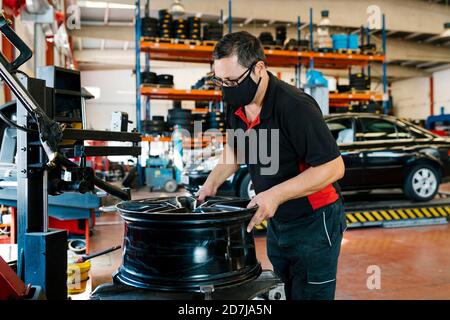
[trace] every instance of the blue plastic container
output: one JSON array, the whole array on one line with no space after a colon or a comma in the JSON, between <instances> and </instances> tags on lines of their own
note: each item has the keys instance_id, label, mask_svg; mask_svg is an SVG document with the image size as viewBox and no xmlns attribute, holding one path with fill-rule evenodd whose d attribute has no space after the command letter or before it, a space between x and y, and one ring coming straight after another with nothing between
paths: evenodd
<instances>
[{"instance_id":1,"label":"blue plastic container","mask_svg":"<svg viewBox=\"0 0 450 320\"><path fill-rule=\"evenodd\" d=\"M347 36L348 41L347 48L350 49L358 49L359 47L359 39L357 34L352 34Z\"/></svg>"},{"instance_id":2,"label":"blue plastic container","mask_svg":"<svg viewBox=\"0 0 450 320\"><path fill-rule=\"evenodd\" d=\"M348 40L348 35L344 34L333 34L332 37L333 44L333 48L334 50L345 49L347 48Z\"/></svg>"}]
</instances>

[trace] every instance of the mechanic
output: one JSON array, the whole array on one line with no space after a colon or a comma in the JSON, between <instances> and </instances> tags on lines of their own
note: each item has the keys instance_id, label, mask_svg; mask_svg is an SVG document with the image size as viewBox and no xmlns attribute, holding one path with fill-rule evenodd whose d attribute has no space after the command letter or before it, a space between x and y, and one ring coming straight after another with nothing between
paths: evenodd
<instances>
[{"instance_id":1,"label":"mechanic","mask_svg":"<svg viewBox=\"0 0 450 320\"><path fill-rule=\"evenodd\" d=\"M230 129L254 130L260 139L262 135L257 134L262 130L278 130L279 167L275 174L261 174L261 170L265 165L260 162L248 163L248 151L245 158L256 193L248 207L259 206L246 231L251 232L254 226L268 219L267 240L267 253L276 273L285 284L286 299L334 299L335 294L337 266L341 243L346 224L343 206L336 181L343 177L345 169L338 147L324 120L319 107L314 99L300 90L278 79L267 70L265 53L259 40L247 32L236 32L225 35L216 45L213 52L214 64L213 82L222 88L224 101L227 106L227 124ZM219 164L214 168L198 193L199 200L204 201L206 197L215 195L221 184L240 168L236 156L236 149L230 141L233 137L227 129L227 141ZM265 150L272 150L269 145ZM271 139L265 142L270 145Z\"/></svg>"}]
</instances>

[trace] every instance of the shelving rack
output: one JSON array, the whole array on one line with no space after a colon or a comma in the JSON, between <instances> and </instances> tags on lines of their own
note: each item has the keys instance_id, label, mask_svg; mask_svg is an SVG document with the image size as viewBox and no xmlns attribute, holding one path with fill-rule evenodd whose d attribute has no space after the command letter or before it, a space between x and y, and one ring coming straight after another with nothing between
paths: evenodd
<instances>
[{"instance_id":1,"label":"shelving rack","mask_svg":"<svg viewBox=\"0 0 450 320\"><path fill-rule=\"evenodd\" d=\"M309 12L310 51L296 51L265 49L268 65L274 67L296 67L296 85L300 87L301 66L325 69L347 69L353 66L358 66L362 68L367 68L367 73L370 77L370 63L375 62L382 63L382 92L330 93L330 106L337 107L348 105L348 101L382 101L384 113L387 113L387 100L386 51L386 41L385 18L382 14L382 54L353 54L317 52L313 45L313 12L312 7ZM141 52L146 54L146 67L147 71L151 60L203 63L212 64L212 57L213 45L195 45L183 43L161 43L149 41L141 38L140 27L141 23L140 6L141 0L136 0L136 85L137 89L136 98L136 110L138 129L141 133L140 125L142 96L146 102L146 117L150 115L150 99L189 100L205 100L218 101L222 98L220 91L208 90L185 90L162 88L142 87L140 73L140 64ZM228 32L232 32L232 0L228 1ZM297 17L297 38L300 39L301 33L301 24L300 17ZM366 42L370 44L370 33L368 28L363 28L366 32ZM362 32L361 38L365 37Z\"/></svg>"},{"instance_id":2,"label":"shelving rack","mask_svg":"<svg viewBox=\"0 0 450 320\"><path fill-rule=\"evenodd\" d=\"M349 101L382 101L384 113L387 113L387 87L386 64L385 58L386 48L385 15L382 15L382 44L383 54L373 55L359 54L327 53L314 51L312 35L310 41L310 51L294 51L266 49L265 52L269 66L278 67L296 67L296 85L300 87L300 72L302 66L326 69L346 69L352 66L359 66L366 69L370 77L370 62L382 62L382 73L383 92L349 93L330 94L330 106L337 107L347 105ZM146 106L146 117L150 115L149 99L189 100L209 100L218 101L221 96L220 91L206 90L188 90L152 88L142 86L140 76L140 60L141 52L146 53L146 66L152 60L204 63L212 64L212 56L213 46L207 45L196 45L181 43L159 43L141 39L140 28L140 0L137 0L136 33L136 85L138 89L136 96L137 118L141 120L141 97L145 96ZM232 32L232 0L229 0L228 32ZM313 35L312 9L310 9L309 31ZM298 31L297 36L300 40L300 16L297 20ZM370 43L370 32L367 32L367 43ZM140 121L137 121L140 130Z\"/></svg>"}]
</instances>

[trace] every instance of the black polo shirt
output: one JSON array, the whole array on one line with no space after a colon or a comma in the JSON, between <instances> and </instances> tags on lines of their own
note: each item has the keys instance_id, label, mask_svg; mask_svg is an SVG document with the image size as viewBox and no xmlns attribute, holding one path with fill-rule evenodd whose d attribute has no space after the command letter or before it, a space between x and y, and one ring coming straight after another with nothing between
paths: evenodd
<instances>
[{"instance_id":1,"label":"black polo shirt","mask_svg":"<svg viewBox=\"0 0 450 320\"><path fill-rule=\"evenodd\" d=\"M253 122L249 122L242 107L227 106L227 124L229 129L242 129L241 132L245 132L244 143L241 136L228 134L228 143L234 142L234 147L236 154L244 154L241 162L246 162L256 193L259 193L296 176L310 166L318 166L335 159L340 156L338 147L323 118L320 108L314 99L300 90L276 78L273 74L269 73L270 77L261 112ZM280 205L275 215L276 220L287 220L308 215L319 208L332 203L338 199L337 185L330 184L320 191L308 196L291 200ZM268 158L277 156L270 154L274 143L278 143L279 155L278 166L268 163ZM251 148L252 135L256 136L258 152ZM262 144L267 144L265 148L260 153ZM267 170L272 165L271 173L267 175ZM271 135L278 134L278 141ZM273 167L279 168L274 172Z\"/></svg>"}]
</instances>

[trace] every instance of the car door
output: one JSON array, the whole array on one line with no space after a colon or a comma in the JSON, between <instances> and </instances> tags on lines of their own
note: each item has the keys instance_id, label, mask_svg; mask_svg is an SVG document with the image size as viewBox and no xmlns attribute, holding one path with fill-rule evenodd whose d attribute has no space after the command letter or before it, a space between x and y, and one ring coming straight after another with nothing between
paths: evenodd
<instances>
[{"instance_id":1,"label":"car door","mask_svg":"<svg viewBox=\"0 0 450 320\"><path fill-rule=\"evenodd\" d=\"M397 125L395 119L384 118L377 116L365 116L358 117L356 125L356 143L362 147L363 151L363 158L364 173L362 177L362 184L368 188L379 187L400 187L403 182L403 169L409 153L406 147L412 140L411 134L405 129Z\"/></svg>"},{"instance_id":2,"label":"car door","mask_svg":"<svg viewBox=\"0 0 450 320\"><path fill-rule=\"evenodd\" d=\"M338 117L333 117L326 119L327 125L335 139L339 147L346 168L344 177L339 182L340 187L344 190L350 190L359 189L362 183L363 169L363 155L359 146L354 144L355 138L355 118L351 116L340 116Z\"/></svg>"}]
</instances>

